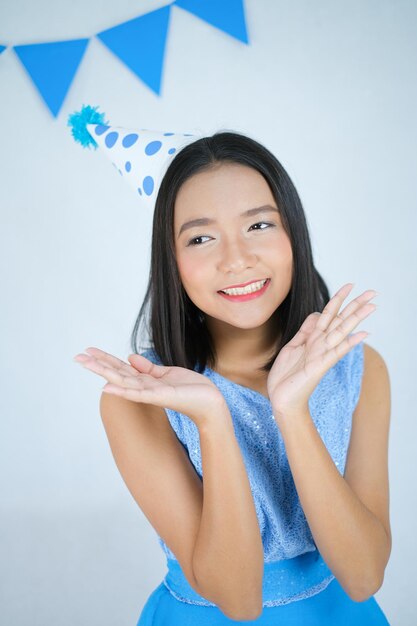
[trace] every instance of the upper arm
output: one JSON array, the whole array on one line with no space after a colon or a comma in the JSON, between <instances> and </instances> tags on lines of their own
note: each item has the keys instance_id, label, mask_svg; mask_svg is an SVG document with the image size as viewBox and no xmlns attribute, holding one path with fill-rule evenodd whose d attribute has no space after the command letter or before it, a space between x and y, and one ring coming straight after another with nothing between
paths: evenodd
<instances>
[{"instance_id":1,"label":"upper arm","mask_svg":"<svg viewBox=\"0 0 417 626\"><path fill-rule=\"evenodd\" d=\"M391 402L389 374L385 362L379 353L370 346L364 343L364 369L360 396L352 418L352 425L350 442L347 457L344 478L362 502L381 522L387 534L391 551L391 532L389 516L389 493L388 454Z\"/></svg>"},{"instance_id":2,"label":"upper arm","mask_svg":"<svg viewBox=\"0 0 417 626\"><path fill-rule=\"evenodd\" d=\"M183 447L177 438L162 408L147 404L141 404L110 393L102 393L100 401L100 412L114 459L125 483L136 502L157 533L174 553L189 584L201 595L193 573L192 558L201 518L203 501L203 489L201 480L191 463Z\"/></svg>"}]
</instances>

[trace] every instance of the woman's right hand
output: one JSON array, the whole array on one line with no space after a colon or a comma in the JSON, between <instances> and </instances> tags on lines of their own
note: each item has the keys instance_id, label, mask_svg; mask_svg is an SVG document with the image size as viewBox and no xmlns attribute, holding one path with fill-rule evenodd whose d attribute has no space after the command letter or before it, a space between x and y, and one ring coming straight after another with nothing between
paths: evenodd
<instances>
[{"instance_id":1,"label":"woman's right hand","mask_svg":"<svg viewBox=\"0 0 417 626\"><path fill-rule=\"evenodd\" d=\"M186 415L196 423L197 427L202 425L208 414L214 415L226 404L223 396L215 384L205 376L189 369L175 366L165 366L155 364L145 357L137 354L131 354L128 358L130 363L125 362L95 347L85 349L88 354L79 354L75 356L74 360L107 380L107 384L103 388L104 392L121 396L127 399L141 403L150 404L173 410Z\"/></svg>"}]
</instances>

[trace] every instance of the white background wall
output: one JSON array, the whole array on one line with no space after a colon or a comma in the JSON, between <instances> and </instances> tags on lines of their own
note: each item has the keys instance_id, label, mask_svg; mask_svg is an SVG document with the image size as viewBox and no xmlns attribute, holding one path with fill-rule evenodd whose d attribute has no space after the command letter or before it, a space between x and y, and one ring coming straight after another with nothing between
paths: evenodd
<instances>
[{"instance_id":1,"label":"white background wall","mask_svg":"<svg viewBox=\"0 0 417 626\"><path fill-rule=\"evenodd\" d=\"M379 351L389 366L392 388L392 419L389 449L393 548L383 587L375 596L393 626L412 626L417 610L415 590L415 418L415 274L411 269L417 229L414 176L416 171L416 3L411 0L296 1L246 0L249 47L174 6L172 10L161 95L155 95L97 40L92 39L58 118L53 119L10 48L0 56L1 226L0 232L1 326L0 621L15 626L92 624L134 626L146 600L165 575L165 560L154 531L130 495L114 464L98 411L98 400L104 380L73 362L72 357L92 344L125 359L130 352L129 336L143 297L148 274L152 216L142 211L135 195L101 153L84 150L71 139L66 117L84 103L99 105L114 125L186 131L197 128L208 134L224 128L243 132L264 143L283 163L301 194L310 227L316 263L332 292L348 281L356 283L352 297L371 287L379 291L377 311L359 327L372 332L367 342ZM168 3L149 0L120 0L114 5L97 1L14 0L0 4L0 43L10 45L86 37Z\"/></svg>"}]
</instances>

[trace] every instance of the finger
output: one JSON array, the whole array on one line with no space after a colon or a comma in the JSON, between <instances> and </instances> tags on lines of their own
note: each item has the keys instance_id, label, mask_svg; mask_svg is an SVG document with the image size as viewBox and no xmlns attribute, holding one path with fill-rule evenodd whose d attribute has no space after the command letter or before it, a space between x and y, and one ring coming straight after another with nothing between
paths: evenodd
<instances>
[{"instance_id":1,"label":"finger","mask_svg":"<svg viewBox=\"0 0 417 626\"><path fill-rule=\"evenodd\" d=\"M351 350L354 346L358 344L366 338L370 334L366 331L359 331L355 333L347 336L344 340L339 343L334 347L325 353L323 357L323 363L326 371L332 367Z\"/></svg>"},{"instance_id":2,"label":"finger","mask_svg":"<svg viewBox=\"0 0 417 626\"><path fill-rule=\"evenodd\" d=\"M300 328L296 334L287 344L288 346L293 347L298 347L306 342L311 333L314 329L320 316L320 312L313 312L306 318Z\"/></svg>"},{"instance_id":3,"label":"finger","mask_svg":"<svg viewBox=\"0 0 417 626\"><path fill-rule=\"evenodd\" d=\"M157 378L162 377L167 371L167 366L155 364L144 356L136 354L132 354L128 356L128 360L132 363L135 369L143 373L149 374Z\"/></svg>"},{"instance_id":4,"label":"finger","mask_svg":"<svg viewBox=\"0 0 417 626\"><path fill-rule=\"evenodd\" d=\"M86 355L77 355L74 360L78 362L86 368L96 372L97 373L101 373L100 367L106 367L109 371L112 369L117 372L121 375L128 376L137 376L138 374L137 370L129 365L125 364L120 365L115 367L112 365L105 362L98 358Z\"/></svg>"},{"instance_id":5,"label":"finger","mask_svg":"<svg viewBox=\"0 0 417 626\"><path fill-rule=\"evenodd\" d=\"M326 334L325 343L328 348L333 348L344 341L354 328L364 319L377 309L377 305L373 303L367 303L362 305L350 315L333 330Z\"/></svg>"},{"instance_id":6,"label":"finger","mask_svg":"<svg viewBox=\"0 0 417 626\"><path fill-rule=\"evenodd\" d=\"M332 330L337 327L341 323L350 315L355 311L363 304L369 301L377 295L376 291L371 289L364 292L359 296L349 303L341 312L337 314L329 325L327 330Z\"/></svg>"},{"instance_id":7,"label":"finger","mask_svg":"<svg viewBox=\"0 0 417 626\"><path fill-rule=\"evenodd\" d=\"M110 365L112 365L119 370L122 366L131 367L123 361L113 355L99 349L95 347L90 347L85 349L88 354Z\"/></svg>"},{"instance_id":8,"label":"finger","mask_svg":"<svg viewBox=\"0 0 417 626\"><path fill-rule=\"evenodd\" d=\"M95 360L99 362L103 363L129 375L133 375L136 370L129 364L122 361L116 357L101 350L93 347L89 347L84 351L88 354L78 354L73 359L82 364L92 363Z\"/></svg>"},{"instance_id":9,"label":"finger","mask_svg":"<svg viewBox=\"0 0 417 626\"><path fill-rule=\"evenodd\" d=\"M90 370L106 379L110 382L125 387L132 387L141 375L132 367L133 376L130 372L126 373L122 368L118 369L111 365L108 365L96 358L90 356L90 359L81 363L85 367Z\"/></svg>"},{"instance_id":10,"label":"finger","mask_svg":"<svg viewBox=\"0 0 417 626\"><path fill-rule=\"evenodd\" d=\"M316 327L317 330L323 331L327 330L328 327L332 321L339 310L343 302L348 295L351 291L353 287L353 283L347 283L339 289L333 297L329 301L324 308L321 314L320 318L317 322Z\"/></svg>"}]
</instances>

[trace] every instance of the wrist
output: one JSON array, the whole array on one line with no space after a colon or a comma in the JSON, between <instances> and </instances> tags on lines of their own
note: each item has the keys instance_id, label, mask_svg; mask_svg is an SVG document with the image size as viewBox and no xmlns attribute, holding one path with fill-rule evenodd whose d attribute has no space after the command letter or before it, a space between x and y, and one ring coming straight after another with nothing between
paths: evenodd
<instances>
[{"instance_id":1,"label":"wrist","mask_svg":"<svg viewBox=\"0 0 417 626\"><path fill-rule=\"evenodd\" d=\"M290 429L293 430L302 427L312 422L311 414L308 406L295 410L286 410L282 408L278 409L273 407L273 415L275 420L281 431Z\"/></svg>"},{"instance_id":2,"label":"wrist","mask_svg":"<svg viewBox=\"0 0 417 626\"><path fill-rule=\"evenodd\" d=\"M233 429L233 420L227 404L223 396L219 396L221 397L209 404L204 406L198 420L198 425L199 431L212 431L213 429L220 428L224 429L225 427Z\"/></svg>"}]
</instances>

